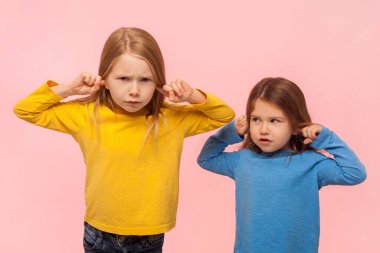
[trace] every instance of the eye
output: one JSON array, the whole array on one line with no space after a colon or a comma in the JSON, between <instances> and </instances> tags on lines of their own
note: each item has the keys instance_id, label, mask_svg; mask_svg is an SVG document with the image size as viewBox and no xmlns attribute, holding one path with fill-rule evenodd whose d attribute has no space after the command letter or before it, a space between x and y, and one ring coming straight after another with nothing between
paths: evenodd
<instances>
[{"instance_id":1,"label":"eye","mask_svg":"<svg viewBox=\"0 0 380 253\"><path fill-rule=\"evenodd\" d=\"M141 77L141 82L148 82L153 81L151 79L147 77L143 77L142 79Z\"/></svg>"},{"instance_id":2,"label":"eye","mask_svg":"<svg viewBox=\"0 0 380 253\"><path fill-rule=\"evenodd\" d=\"M281 121L277 119L271 119L271 121L270 122L275 124L280 123L281 123Z\"/></svg>"},{"instance_id":3,"label":"eye","mask_svg":"<svg viewBox=\"0 0 380 253\"><path fill-rule=\"evenodd\" d=\"M130 78L126 76L122 76L122 77L117 78L122 81L126 81L130 80Z\"/></svg>"},{"instance_id":4,"label":"eye","mask_svg":"<svg viewBox=\"0 0 380 253\"><path fill-rule=\"evenodd\" d=\"M254 123L260 122L260 119L257 117L251 117L251 122L256 122Z\"/></svg>"}]
</instances>

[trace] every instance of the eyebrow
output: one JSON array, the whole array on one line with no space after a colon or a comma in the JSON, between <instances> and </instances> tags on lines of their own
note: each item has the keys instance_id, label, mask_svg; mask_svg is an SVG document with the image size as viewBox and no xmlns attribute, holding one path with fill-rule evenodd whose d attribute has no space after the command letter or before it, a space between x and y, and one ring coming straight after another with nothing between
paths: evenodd
<instances>
[{"instance_id":1,"label":"eyebrow","mask_svg":"<svg viewBox=\"0 0 380 253\"><path fill-rule=\"evenodd\" d=\"M286 118L287 117L279 116L272 116L267 118L274 119L280 119L285 120ZM257 115L251 114L251 117L263 118Z\"/></svg>"},{"instance_id":2,"label":"eyebrow","mask_svg":"<svg viewBox=\"0 0 380 253\"><path fill-rule=\"evenodd\" d=\"M132 77L136 77L137 76L128 73L117 73L114 75L119 76L125 76ZM141 75L137 75L138 78L139 77L148 78L153 79L153 76L149 74L143 74Z\"/></svg>"}]
</instances>

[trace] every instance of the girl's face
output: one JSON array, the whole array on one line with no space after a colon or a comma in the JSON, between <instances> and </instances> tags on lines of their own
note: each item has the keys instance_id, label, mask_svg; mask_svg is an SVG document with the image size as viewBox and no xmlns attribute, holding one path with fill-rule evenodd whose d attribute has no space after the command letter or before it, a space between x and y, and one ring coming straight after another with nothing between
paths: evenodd
<instances>
[{"instance_id":1,"label":"girl's face","mask_svg":"<svg viewBox=\"0 0 380 253\"><path fill-rule=\"evenodd\" d=\"M291 123L288 118L279 107L272 103L267 102L261 99L257 99L254 105L254 109L251 114L250 123L250 134L253 142L264 152L273 152L282 149L289 149L289 141L293 132L292 130Z\"/></svg>"},{"instance_id":2,"label":"girl's face","mask_svg":"<svg viewBox=\"0 0 380 253\"><path fill-rule=\"evenodd\" d=\"M106 87L109 91L114 102L121 108L128 112L133 113L143 109L151 100L155 90L156 86L153 80L153 76L148 64L143 60L134 56L129 55L128 53L125 53L120 56L106 80Z\"/></svg>"}]
</instances>

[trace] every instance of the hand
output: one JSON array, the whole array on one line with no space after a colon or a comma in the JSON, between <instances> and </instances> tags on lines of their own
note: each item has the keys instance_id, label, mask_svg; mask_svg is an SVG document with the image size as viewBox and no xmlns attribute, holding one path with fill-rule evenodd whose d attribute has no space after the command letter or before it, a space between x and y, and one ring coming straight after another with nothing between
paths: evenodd
<instances>
[{"instance_id":1,"label":"hand","mask_svg":"<svg viewBox=\"0 0 380 253\"><path fill-rule=\"evenodd\" d=\"M322 131L323 127L322 125L316 124L312 123L314 124L308 125L310 126L305 127L302 129L302 133L305 138L306 139L302 142L306 145L312 143L312 140L313 142L321 131Z\"/></svg>"},{"instance_id":2,"label":"hand","mask_svg":"<svg viewBox=\"0 0 380 253\"><path fill-rule=\"evenodd\" d=\"M63 97L66 97L74 95L91 95L98 91L99 90L101 86L105 84L104 80L102 80L101 76L85 72L82 72L71 82L70 83L54 86L52 88L54 92Z\"/></svg>"},{"instance_id":3,"label":"hand","mask_svg":"<svg viewBox=\"0 0 380 253\"><path fill-rule=\"evenodd\" d=\"M243 136L247 131L248 129L248 123L245 115L242 115L235 119L234 124L235 128L239 135Z\"/></svg>"},{"instance_id":4,"label":"hand","mask_svg":"<svg viewBox=\"0 0 380 253\"><path fill-rule=\"evenodd\" d=\"M195 103L203 103L206 99L206 97L199 91L193 88L183 80L175 80L170 83L165 85L161 88L157 88L168 100L169 102L178 103L182 102Z\"/></svg>"}]
</instances>

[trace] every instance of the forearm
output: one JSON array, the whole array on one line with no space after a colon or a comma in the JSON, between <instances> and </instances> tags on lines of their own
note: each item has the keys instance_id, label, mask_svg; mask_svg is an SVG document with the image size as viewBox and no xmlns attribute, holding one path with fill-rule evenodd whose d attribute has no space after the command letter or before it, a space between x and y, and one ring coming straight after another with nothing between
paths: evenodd
<instances>
[{"instance_id":1,"label":"forearm","mask_svg":"<svg viewBox=\"0 0 380 253\"><path fill-rule=\"evenodd\" d=\"M347 144L340 139L337 135L325 127L313 143L313 147L319 149L323 149L332 154L337 165L340 169L337 173L330 174L336 177L332 179L340 184L351 184L349 185L357 184L365 180L366 176L366 172L364 166L354 152L349 148Z\"/></svg>"},{"instance_id":2,"label":"forearm","mask_svg":"<svg viewBox=\"0 0 380 253\"><path fill-rule=\"evenodd\" d=\"M55 104L59 103L63 98L50 89L51 85L54 85L54 82L49 81L44 84L37 89L28 96L18 102L14 107L14 111L16 116L32 123L38 121L38 116L49 108Z\"/></svg>"},{"instance_id":3,"label":"forearm","mask_svg":"<svg viewBox=\"0 0 380 253\"><path fill-rule=\"evenodd\" d=\"M219 98L212 94L208 93L204 93L200 91L198 91L201 95L199 96L204 96L207 98L201 103L193 104L194 108L195 108L200 111L208 117L213 122L218 126L220 126L224 125L229 122L235 117L235 113L232 108Z\"/></svg>"},{"instance_id":4,"label":"forearm","mask_svg":"<svg viewBox=\"0 0 380 253\"><path fill-rule=\"evenodd\" d=\"M218 131L217 133L210 137L208 139L204 145L198 157L197 161L200 166L205 169L216 173L229 176L233 179L233 170L235 166L239 159L239 154L236 152L224 152L225 148L229 145L241 142L242 138L237 134L234 128L233 123L230 123Z\"/></svg>"},{"instance_id":5,"label":"forearm","mask_svg":"<svg viewBox=\"0 0 380 253\"><path fill-rule=\"evenodd\" d=\"M87 118L83 116L88 114L85 113L85 107L80 104L75 102L61 103L63 97L57 94L50 88L57 84L49 80L33 92L31 94L20 101L14 106L14 111L17 117L36 125L62 132L73 134L81 130L87 123Z\"/></svg>"},{"instance_id":6,"label":"forearm","mask_svg":"<svg viewBox=\"0 0 380 253\"><path fill-rule=\"evenodd\" d=\"M192 95L189 97L188 102L191 104L200 104L204 103L207 99L207 95L200 91L201 90L195 89L194 88Z\"/></svg>"},{"instance_id":7,"label":"forearm","mask_svg":"<svg viewBox=\"0 0 380 253\"><path fill-rule=\"evenodd\" d=\"M55 85L50 87L53 92L59 96L63 97L64 98L68 97L73 95L72 89L67 85L63 84L55 84Z\"/></svg>"}]
</instances>

